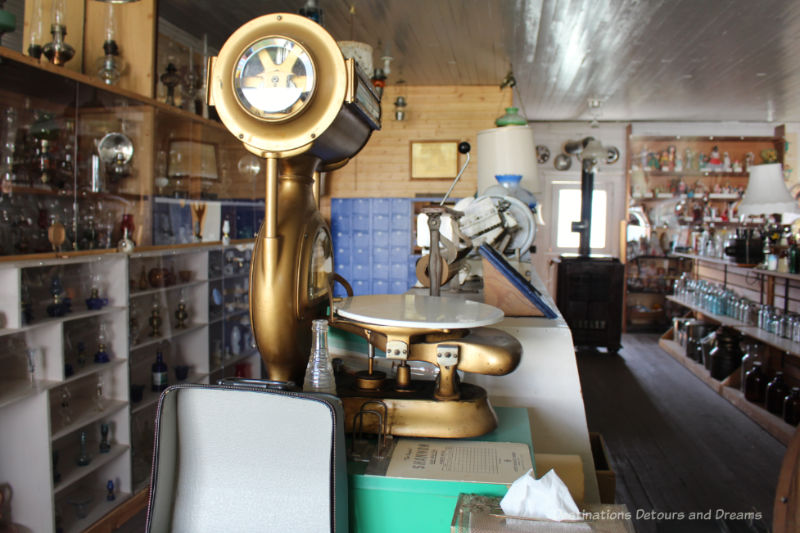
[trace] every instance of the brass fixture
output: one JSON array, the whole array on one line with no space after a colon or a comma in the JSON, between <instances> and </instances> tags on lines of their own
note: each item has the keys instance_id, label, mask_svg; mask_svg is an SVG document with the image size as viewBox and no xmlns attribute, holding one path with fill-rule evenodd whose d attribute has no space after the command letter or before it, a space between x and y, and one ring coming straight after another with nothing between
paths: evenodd
<instances>
[{"instance_id":1,"label":"brass fixture","mask_svg":"<svg viewBox=\"0 0 800 533\"><path fill-rule=\"evenodd\" d=\"M208 78L208 104L214 105L224 125L254 154L266 159L266 199L265 220L257 236L251 267L250 317L255 339L270 380L302 382L311 342L311 320L325 316L333 262L330 232L317 208L313 193L314 174L342 166L364 146L372 131L380 127L380 102L368 80L357 72L355 60L344 58L335 40L317 23L300 15L277 13L262 16L243 25L224 44L218 56L209 59Z\"/></svg>"}]
</instances>

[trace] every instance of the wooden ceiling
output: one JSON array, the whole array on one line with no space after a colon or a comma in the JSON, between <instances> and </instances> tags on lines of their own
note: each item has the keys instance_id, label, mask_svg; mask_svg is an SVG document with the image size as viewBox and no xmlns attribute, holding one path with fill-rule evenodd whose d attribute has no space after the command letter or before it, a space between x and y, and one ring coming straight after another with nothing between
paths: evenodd
<instances>
[{"instance_id":1,"label":"wooden ceiling","mask_svg":"<svg viewBox=\"0 0 800 533\"><path fill-rule=\"evenodd\" d=\"M402 79L410 85L499 85L512 69L524 110L529 120L633 120L774 121L779 122L800 121L800 1L788 0L320 0L326 29L338 40L351 39L367 42L375 48L375 66L383 55L393 56L389 84ZM196 36L206 33L212 46L220 47L229 34L245 22L267 12L297 12L306 0L160 0L158 15ZM589 100L600 103L592 110Z\"/></svg>"}]
</instances>

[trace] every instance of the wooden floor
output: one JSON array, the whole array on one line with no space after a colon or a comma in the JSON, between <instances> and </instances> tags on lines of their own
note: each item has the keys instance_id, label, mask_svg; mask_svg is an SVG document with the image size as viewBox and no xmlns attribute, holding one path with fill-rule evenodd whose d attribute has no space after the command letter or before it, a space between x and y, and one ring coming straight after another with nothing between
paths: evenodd
<instances>
[{"instance_id":1,"label":"wooden floor","mask_svg":"<svg viewBox=\"0 0 800 533\"><path fill-rule=\"evenodd\" d=\"M658 347L658 336L650 334L628 334L623 336L623 348L617 356L591 351L579 352L578 360L589 429L603 434L617 478L617 502L626 504L633 514L651 511L666 513L684 513L684 520L655 520L647 516L635 521L637 532L746 531L763 531L771 522L775 487L785 447L702 382ZM719 509L725 512L761 512L761 522L715 520L694 522L686 521L690 512L709 512L715 515Z\"/></svg>"}]
</instances>

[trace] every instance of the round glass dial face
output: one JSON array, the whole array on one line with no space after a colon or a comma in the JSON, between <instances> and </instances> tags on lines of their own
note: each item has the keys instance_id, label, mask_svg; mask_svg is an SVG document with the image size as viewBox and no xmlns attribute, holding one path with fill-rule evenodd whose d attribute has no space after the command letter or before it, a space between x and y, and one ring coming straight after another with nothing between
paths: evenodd
<instances>
[{"instance_id":1,"label":"round glass dial face","mask_svg":"<svg viewBox=\"0 0 800 533\"><path fill-rule=\"evenodd\" d=\"M234 74L234 88L237 99L246 111L257 118L273 121L279 121L290 117L300 112L306 105L312 96L315 88L315 69L313 61L307 51L297 42L282 37L269 37L260 40L248 47L242 54L237 62Z\"/></svg>"}]
</instances>

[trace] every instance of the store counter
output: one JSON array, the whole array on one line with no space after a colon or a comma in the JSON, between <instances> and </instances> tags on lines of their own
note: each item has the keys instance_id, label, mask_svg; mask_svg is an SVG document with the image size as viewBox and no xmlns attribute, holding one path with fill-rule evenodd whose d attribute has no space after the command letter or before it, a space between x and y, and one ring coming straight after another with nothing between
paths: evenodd
<instances>
[{"instance_id":1,"label":"store counter","mask_svg":"<svg viewBox=\"0 0 800 533\"><path fill-rule=\"evenodd\" d=\"M532 437L533 448L537 454L577 455L582 459L584 476L584 504L600 503L600 499L585 413L576 359L570 329L560 314L556 319L533 317L507 317L501 322L492 326L504 330L518 339L524 348L520 365L510 374L503 376L491 376L468 373L463 373L463 381L480 386L487 390L492 406L521 407L527 410ZM343 337L333 331L329 341L333 356L355 352L366 353L366 343L361 339ZM534 272L532 283L544 296L544 300L555 310L555 304L541 281ZM451 293L442 291L443 295L481 301L481 296L474 293Z\"/></svg>"},{"instance_id":2,"label":"store counter","mask_svg":"<svg viewBox=\"0 0 800 533\"><path fill-rule=\"evenodd\" d=\"M600 499L590 442L580 382L571 333L564 319L560 315L557 319L549 319L534 317L507 317L500 323L493 326L503 330L516 337L524 347L520 364L514 372L505 376L489 376L474 374L464 374L464 381L478 385L486 389L494 406L526 407L529 414L534 450L539 454L567 454L580 456L583 463L584 477L584 504L600 503ZM533 271L531 283L544 295L544 299L553 309L558 310L543 283ZM537 472L541 475L547 472Z\"/></svg>"}]
</instances>

